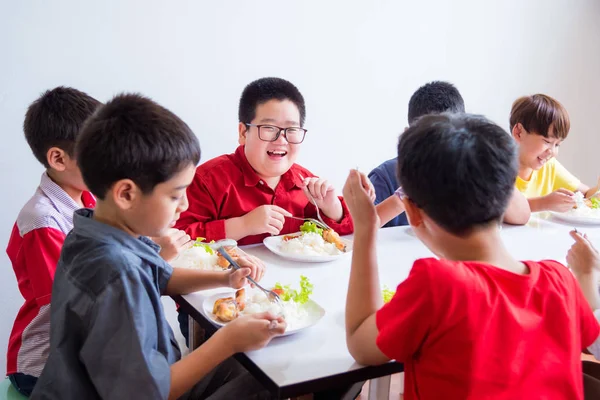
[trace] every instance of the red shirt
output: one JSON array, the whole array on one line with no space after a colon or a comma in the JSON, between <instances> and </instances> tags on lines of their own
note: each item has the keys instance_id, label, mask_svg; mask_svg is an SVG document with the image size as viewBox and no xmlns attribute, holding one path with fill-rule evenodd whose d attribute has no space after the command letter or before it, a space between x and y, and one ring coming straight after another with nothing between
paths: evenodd
<instances>
[{"instance_id":1,"label":"red shirt","mask_svg":"<svg viewBox=\"0 0 600 400\"><path fill-rule=\"evenodd\" d=\"M50 304L53 280L57 264L65 238L73 226L73 213L80 207L67 193L44 173L39 186L34 195L23 207L13 228L6 251L11 261L24 302L17 315L9 339L7 357L7 374L20 373L38 377L45 365L49 350L50 320ZM94 208L96 199L89 193L84 192L81 199L85 207Z\"/></svg>"},{"instance_id":2,"label":"red shirt","mask_svg":"<svg viewBox=\"0 0 600 400\"><path fill-rule=\"evenodd\" d=\"M583 399L581 352L599 336L599 326L575 279L567 268L555 261L525 262L531 272L527 275L518 275L484 263L426 259L420 259L415 262L408 278L399 285L393 299L377 312L376 319L378 330L377 345L385 355L405 364L405 399L560 399Z\"/></svg>"},{"instance_id":3,"label":"red shirt","mask_svg":"<svg viewBox=\"0 0 600 400\"><path fill-rule=\"evenodd\" d=\"M284 174L274 190L261 180L249 163L244 153L244 146L239 146L233 154L225 155L210 160L198 167L193 181L187 191L189 207L181 216L177 223L176 227L183 230L193 238L202 237L212 240L226 239L225 220L242 216L260 206L269 204L276 205L290 212L293 216L316 218L316 208L307 198L300 187L302 181L299 176L310 177L315 176L303 167L295 164ZM341 196L343 211L343 219L338 223L320 213L325 222L341 235L353 233L353 225L349 212ZM287 218L280 234L287 234L299 231L302 221ZM237 241L241 245L259 243L270 234L249 236Z\"/></svg>"}]
</instances>

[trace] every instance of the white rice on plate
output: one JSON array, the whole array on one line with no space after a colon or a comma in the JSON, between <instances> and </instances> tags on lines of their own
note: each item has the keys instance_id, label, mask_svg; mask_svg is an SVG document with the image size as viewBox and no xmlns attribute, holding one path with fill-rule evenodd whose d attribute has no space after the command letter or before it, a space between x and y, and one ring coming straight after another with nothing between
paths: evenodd
<instances>
[{"instance_id":1,"label":"white rice on plate","mask_svg":"<svg viewBox=\"0 0 600 400\"><path fill-rule=\"evenodd\" d=\"M281 251L286 253L311 256L330 255L339 255L343 254L333 243L329 243L324 240L321 235L311 232L304 233L290 240L282 240L280 247Z\"/></svg>"},{"instance_id":2,"label":"white rice on plate","mask_svg":"<svg viewBox=\"0 0 600 400\"><path fill-rule=\"evenodd\" d=\"M176 259L171 262L171 266L178 268L195 268L205 270L214 270L218 271L223 270L217 263L218 259L218 254L209 254L203 246L195 246L182 252Z\"/></svg>"},{"instance_id":3,"label":"white rice on plate","mask_svg":"<svg viewBox=\"0 0 600 400\"><path fill-rule=\"evenodd\" d=\"M255 314L268 311L275 315L282 315L287 323L287 330L291 330L303 327L309 319L309 312L305 306L305 304L299 304L291 300L289 301L283 301L283 306L282 306L270 301L263 292L257 291L254 295L247 300L245 309L240 313L246 315Z\"/></svg>"},{"instance_id":4,"label":"white rice on plate","mask_svg":"<svg viewBox=\"0 0 600 400\"><path fill-rule=\"evenodd\" d=\"M573 196L577 207L564 213L576 217L580 217L600 220L600 209L594 209L585 204L585 199L584 195L580 192L576 192Z\"/></svg>"}]
</instances>

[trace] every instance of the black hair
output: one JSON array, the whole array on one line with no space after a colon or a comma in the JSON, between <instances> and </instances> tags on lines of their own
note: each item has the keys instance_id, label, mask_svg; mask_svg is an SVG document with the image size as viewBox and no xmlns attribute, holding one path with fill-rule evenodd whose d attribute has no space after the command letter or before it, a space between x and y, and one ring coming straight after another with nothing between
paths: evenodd
<instances>
[{"instance_id":1,"label":"black hair","mask_svg":"<svg viewBox=\"0 0 600 400\"><path fill-rule=\"evenodd\" d=\"M465 113L465 108L464 101L460 93L456 87L450 83L442 81L434 81L421 86L410 98L408 110L408 121L410 125L418 118L427 114L448 112L453 113Z\"/></svg>"},{"instance_id":2,"label":"black hair","mask_svg":"<svg viewBox=\"0 0 600 400\"><path fill-rule=\"evenodd\" d=\"M36 158L44 167L49 168L47 153L50 148L57 147L65 151L70 157L74 156L75 142L86 119L91 116L101 103L85 93L72 88L60 86L45 92L27 108L23 128L26 140Z\"/></svg>"},{"instance_id":3,"label":"black hair","mask_svg":"<svg viewBox=\"0 0 600 400\"><path fill-rule=\"evenodd\" d=\"M200 148L198 140L187 124L170 111L151 100L138 94L123 94L115 97L95 113L85 124L76 147L77 161L85 183L92 193L102 200L114 183L122 179L131 179L146 194L151 193L156 185L167 181L190 164L196 165L200 159Z\"/></svg>"},{"instance_id":4,"label":"black hair","mask_svg":"<svg viewBox=\"0 0 600 400\"><path fill-rule=\"evenodd\" d=\"M288 81L280 78L268 77L256 80L247 85L244 89L240 98L238 112L239 122L245 123L249 123L255 118L257 105L258 106L274 99L279 101L288 100L295 104L299 111L300 117L300 126L304 126L306 114L305 102L303 97L298 88Z\"/></svg>"},{"instance_id":5,"label":"black hair","mask_svg":"<svg viewBox=\"0 0 600 400\"><path fill-rule=\"evenodd\" d=\"M427 115L418 120L401 135L398 146L398 179L406 196L446 231L459 236L467 234L476 228L494 221L500 222L513 191L518 169L517 150L513 139L505 130L481 116L444 113L435 115Z\"/></svg>"}]
</instances>

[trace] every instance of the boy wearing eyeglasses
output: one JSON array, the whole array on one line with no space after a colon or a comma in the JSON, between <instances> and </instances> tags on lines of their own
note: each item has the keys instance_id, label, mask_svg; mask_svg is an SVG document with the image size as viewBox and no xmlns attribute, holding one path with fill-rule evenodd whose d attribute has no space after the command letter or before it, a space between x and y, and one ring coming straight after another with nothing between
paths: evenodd
<instances>
[{"instance_id":1,"label":"boy wearing eyeglasses","mask_svg":"<svg viewBox=\"0 0 600 400\"><path fill-rule=\"evenodd\" d=\"M202 237L212 240L227 238L236 239L240 245L259 243L267 236L297 232L303 221L288 217L317 217L317 206L325 222L341 235L352 233L353 223L345 204L328 181L315 175L295 162L307 131L303 128L306 114L304 98L300 92L292 83L280 78L262 78L247 85L240 98L238 131L240 145L233 154L219 156L198 167L192 184L188 189L189 207L176 224L178 228L184 230L193 238Z\"/></svg>"}]
</instances>

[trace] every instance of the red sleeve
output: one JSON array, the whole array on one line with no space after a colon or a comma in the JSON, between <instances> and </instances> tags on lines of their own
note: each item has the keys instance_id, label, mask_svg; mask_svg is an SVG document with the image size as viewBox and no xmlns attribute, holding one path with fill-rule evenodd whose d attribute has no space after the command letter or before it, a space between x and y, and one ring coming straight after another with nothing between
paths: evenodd
<instances>
[{"instance_id":1,"label":"red sleeve","mask_svg":"<svg viewBox=\"0 0 600 400\"><path fill-rule=\"evenodd\" d=\"M208 188L197 174L187 190L187 194L189 205L187 211L183 212L176 224L176 228L183 230L193 239L199 237L203 237L210 241L224 239L226 236L224 219L218 219L218 210L217 205Z\"/></svg>"},{"instance_id":2,"label":"red sleeve","mask_svg":"<svg viewBox=\"0 0 600 400\"><path fill-rule=\"evenodd\" d=\"M37 303L40 307L50 303L52 288L52 284L60 254L66 235L57 229L49 228L39 228L31 231L24 236L21 251L23 252L22 259L31 284L32 289Z\"/></svg>"},{"instance_id":3,"label":"red sleeve","mask_svg":"<svg viewBox=\"0 0 600 400\"><path fill-rule=\"evenodd\" d=\"M321 211L321 216L324 222L332 228L336 232L341 235L345 235L353 233L353 221L344 199L340 196L339 198L341 202L343 210L343 214L342 219L338 222L328 217ZM316 207L309 201L304 211L304 218L317 218L316 211Z\"/></svg>"},{"instance_id":4,"label":"red sleeve","mask_svg":"<svg viewBox=\"0 0 600 400\"><path fill-rule=\"evenodd\" d=\"M383 306L376 314L376 324L379 332L376 342L378 347L386 356L399 362L404 362L419 349L432 324L432 317L434 310L433 293L428 288L435 287L431 277L430 270L432 261L439 262L436 260L429 259L415 261L408 278L398 285L396 292L391 301Z\"/></svg>"}]
</instances>

